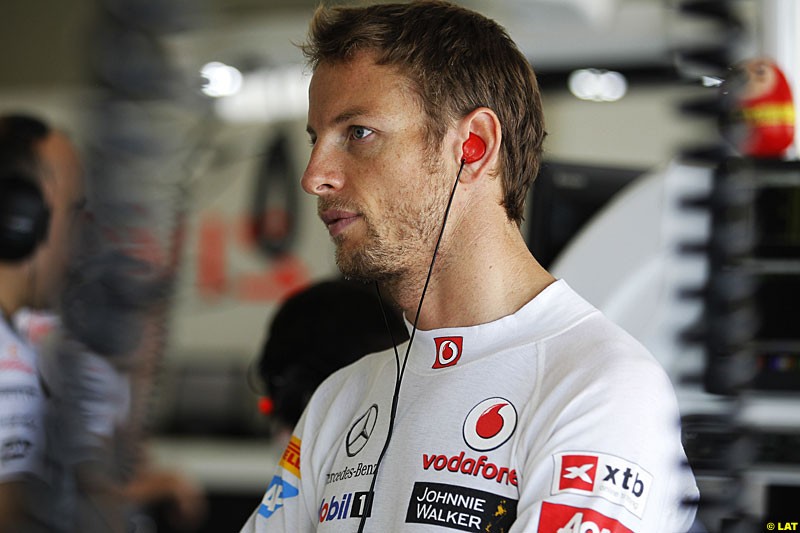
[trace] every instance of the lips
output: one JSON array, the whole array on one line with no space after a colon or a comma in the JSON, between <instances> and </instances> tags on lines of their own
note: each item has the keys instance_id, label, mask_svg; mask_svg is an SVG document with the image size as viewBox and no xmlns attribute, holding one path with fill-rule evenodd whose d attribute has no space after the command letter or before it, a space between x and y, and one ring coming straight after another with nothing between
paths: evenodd
<instances>
[{"instance_id":1,"label":"lips","mask_svg":"<svg viewBox=\"0 0 800 533\"><path fill-rule=\"evenodd\" d=\"M330 234L334 238L340 234L350 225L360 218L360 215L354 212L334 209L329 209L321 212L320 217L328 229Z\"/></svg>"}]
</instances>

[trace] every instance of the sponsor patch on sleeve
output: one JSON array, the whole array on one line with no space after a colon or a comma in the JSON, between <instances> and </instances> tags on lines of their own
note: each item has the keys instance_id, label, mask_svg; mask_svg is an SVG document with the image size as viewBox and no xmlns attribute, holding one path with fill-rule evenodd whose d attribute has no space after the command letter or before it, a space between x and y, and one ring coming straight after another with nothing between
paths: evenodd
<instances>
[{"instance_id":1,"label":"sponsor patch on sleeve","mask_svg":"<svg viewBox=\"0 0 800 533\"><path fill-rule=\"evenodd\" d=\"M0 464L4 465L11 462L23 460L27 458L33 447L31 441L24 437L11 437L4 440L0 446Z\"/></svg>"},{"instance_id":2,"label":"sponsor patch on sleeve","mask_svg":"<svg viewBox=\"0 0 800 533\"><path fill-rule=\"evenodd\" d=\"M621 458L607 454L588 452L565 452L554 455L554 470L551 494L570 493L601 497L615 504L622 506L640 519L643 515L653 480L653 476L638 465Z\"/></svg>"},{"instance_id":3,"label":"sponsor patch on sleeve","mask_svg":"<svg viewBox=\"0 0 800 533\"><path fill-rule=\"evenodd\" d=\"M565 505L543 502L539 522L538 533L635 533L617 521L591 509L578 508Z\"/></svg>"},{"instance_id":4,"label":"sponsor patch on sleeve","mask_svg":"<svg viewBox=\"0 0 800 533\"><path fill-rule=\"evenodd\" d=\"M284 506L285 501L297 496L299 492L298 488L287 482L278 476L274 476L271 481L263 498L258 510L258 514L264 518L268 518L274 514L277 510Z\"/></svg>"},{"instance_id":5,"label":"sponsor patch on sleeve","mask_svg":"<svg viewBox=\"0 0 800 533\"><path fill-rule=\"evenodd\" d=\"M300 467L301 441L302 440L292 435L288 444L279 462L279 466L287 470L298 478L301 478Z\"/></svg>"},{"instance_id":6,"label":"sponsor patch on sleeve","mask_svg":"<svg viewBox=\"0 0 800 533\"><path fill-rule=\"evenodd\" d=\"M344 493L340 495L338 500L336 495L333 495L330 500L324 498L320 505L318 513L320 523L353 518L360 518L366 515L367 517L371 516L372 503L375 492L365 492Z\"/></svg>"},{"instance_id":7,"label":"sponsor patch on sleeve","mask_svg":"<svg viewBox=\"0 0 800 533\"><path fill-rule=\"evenodd\" d=\"M486 492L453 485L425 482L415 482L407 512L406 523L429 524L462 531L490 531L494 533L504 533L508 531L516 518L517 508L517 500Z\"/></svg>"}]
</instances>

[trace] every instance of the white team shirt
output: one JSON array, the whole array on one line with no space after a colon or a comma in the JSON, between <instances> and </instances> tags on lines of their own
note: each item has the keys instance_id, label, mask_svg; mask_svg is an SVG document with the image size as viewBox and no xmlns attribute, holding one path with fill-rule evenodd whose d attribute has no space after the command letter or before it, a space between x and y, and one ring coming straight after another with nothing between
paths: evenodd
<instances>
[{"instance_id":1,"label":"white team shirt","mask_svg":"<svg viewBox=\"0 0 800 533\"><path fill-rule=\"evenodd\" d=\"M46 395L39 374L36 355L32 347L19 336L5 320L0 320L0 482L17 480L24 476L31 475L41 479L46 479L47 442L45 435L45 425L47 405Z\"/></svg>"},{"instance_id":2,"label":"white team shirt","mask_svg":"<svg viewBox=\"0 0 800 533\"><path fill-rule=\"evenodd\" d=\"M516 313L484 325L417 332L402 383L391 443L380 467L374 492L369 492L372 475L388 431L395 378L395 361L391 352L370 355L334 374L319 387L304 413L274 474L265 479L266 492L261 504L245 525L242 532L356 532L361 515L368 514L365 532L472 531L562 533L677 533L689 529L696 510L680 502L698 494L680 442L679 415L673 389L664 371L645 348L570 289L564 281L556 281Z\"/></svg>"}]
</instances>

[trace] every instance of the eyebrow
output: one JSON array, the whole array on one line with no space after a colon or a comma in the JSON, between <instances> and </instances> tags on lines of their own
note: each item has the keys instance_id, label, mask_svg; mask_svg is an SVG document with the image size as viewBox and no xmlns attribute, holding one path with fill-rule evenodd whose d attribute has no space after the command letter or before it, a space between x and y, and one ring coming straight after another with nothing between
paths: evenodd
<instances>
[{"instance_id":1,"label":"eyebrow","mask_svg":"<svg viewBox=\"0 0 800 533\"><path fill-rule=\"evenodd\" d=\"M350 120L356 117L369 114L368 113L367 109L362 107L357 107L350 109L343 112L338 115L332 120L332 124L335 125L341 124ZM306 132L310 135L315 135L316 133L310 125L306 125Z\"/></svg>"}]
</instances>

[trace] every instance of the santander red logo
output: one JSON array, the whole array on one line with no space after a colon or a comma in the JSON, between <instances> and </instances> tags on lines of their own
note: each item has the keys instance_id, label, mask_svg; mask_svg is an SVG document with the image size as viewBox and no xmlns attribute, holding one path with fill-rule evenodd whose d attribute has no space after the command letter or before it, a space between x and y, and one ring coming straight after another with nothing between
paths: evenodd
<instances>
[{"instance_id":1,"label":"santander red logo","mask_svg":"<svg viewBox=\"0 0 800 533\"><path fill-rule=\"evenodd\" d=\"M457 364L462 352L463 338L459 336L455 337L446 337L434 338L436 346L436 357L432 368L437 369L449 367Z\"/></svg>"},{"instance_id":2,"label":"santander red logo","mask_svg":"<svg viewBox=\"0 0 800 533\"><path fill-rule=\"evenodd\" d=\"M474 406L465 419L463 430L463 434L465 441L470 448L477 451L489 451L497 448L506 442L514 433L517 423L517 413L515 408L508 400L498 397L493 397L485 400Z\"/></svg>"}]
</instances>

